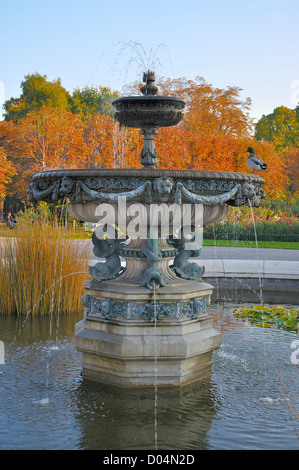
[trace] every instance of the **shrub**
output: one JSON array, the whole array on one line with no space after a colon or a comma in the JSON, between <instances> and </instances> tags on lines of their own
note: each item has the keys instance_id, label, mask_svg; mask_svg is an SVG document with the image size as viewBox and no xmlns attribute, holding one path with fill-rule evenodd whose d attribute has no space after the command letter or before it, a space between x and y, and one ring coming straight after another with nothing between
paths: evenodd
<instances>
[{"instance_id":1,"label":"shrub","mask_svg":"<svg viewBox=\"0 0 299 470\"><path fill-rule=\"evenodd\" d=\"M205 227L204 234L204 238L208 239L229 240L244 240L253 241L257 238L258 241L274 241L295 242L299 242L299 220L293 213L281 212L282 211L275 212L271 209L263 207L256 209L252 211L248 208L235 208L231 210L227 219L217 224L212 224Z\"/></svg>"}]
</instances>

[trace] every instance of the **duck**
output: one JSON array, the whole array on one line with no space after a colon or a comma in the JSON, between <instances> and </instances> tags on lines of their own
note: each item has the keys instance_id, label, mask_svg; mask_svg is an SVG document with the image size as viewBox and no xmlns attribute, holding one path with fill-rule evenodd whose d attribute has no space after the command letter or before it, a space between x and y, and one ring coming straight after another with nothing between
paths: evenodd
<instances>
[{"instance_id":1,"label":"duck","mask_svg":"<svg viewBox=\"0 0 299 470\"><path fill-rule=\"evenodd\" d=\"M246 163L250 169L257 171L265 170L268 168L267 164L257 157L255 155L254 149L251 147L250 147L246 150L245 154L247 152L251 153L247 159Z\"/></svg>"}]
</instances>

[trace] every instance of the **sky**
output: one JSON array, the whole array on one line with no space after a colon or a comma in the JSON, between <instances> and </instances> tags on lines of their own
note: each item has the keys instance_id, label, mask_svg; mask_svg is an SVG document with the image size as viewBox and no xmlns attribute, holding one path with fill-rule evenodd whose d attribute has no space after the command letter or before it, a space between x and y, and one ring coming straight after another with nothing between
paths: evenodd
<instances>
[{"instance_id":1,"label":"sky","mask_svg":"<svg viewBox=\"0 0 299 470\"><path fill-rule=\"evenodd\" d=\"M240 95L242 99L250 97L252 101L250 115L257 121L264 114L268 114L281 105L294 109L299 101L299 35L298 30L299 0L237 0L153 0L149 1L117 0L0 0L0 106L7 99L20 97L21 91L20 85L26 74L37 73L47 76L50 81L60 78L63 86L71 93L77 88L88 86L107 86L122 93L123 85L142 78L141 54L146 67L150 62L156 67L156 75L173 79L182 77L192 80L199 76L203 78L214 87L236 86L242 89Z\"/></svg>"}]
</instances>

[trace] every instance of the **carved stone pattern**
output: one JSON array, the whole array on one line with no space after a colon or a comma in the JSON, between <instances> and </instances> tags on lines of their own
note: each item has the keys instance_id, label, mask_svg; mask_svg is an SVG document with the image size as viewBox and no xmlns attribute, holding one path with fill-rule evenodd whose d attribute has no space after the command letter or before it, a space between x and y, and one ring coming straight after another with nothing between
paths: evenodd
<instances>
[{"instance_id":1,"label":"carved stone pattern","mask_svg":"<svg viewBox=\"0 0 299 470\"><path fill-rule=\"evenodd\" d=\"M224 192L229 191L234 187L236 183L235 181L207 180L190 180L190 179L186 181L181 181L185 188L191 191L207 191L211 192L226 191Z\"/></svg>"},{"instance_id":2,"label":"carved stone pattern","mask_svg":"<svg viewBox=\"0 0 299 470\"><path fill-rule=\"evenodd\" d=\"M265 196L262 187L263 179L256 181L252 176L251 180L247 175L240 174L240 178L230 178L230 174L224 175L215 173L215 179L211 179L209 175L204 175L200 180L197 174L193 179L176 178L179 176L175 175L175 179L167 175L159 176L159 170L155 170L158 178L152 178L150 175L139 178L121 177L117 178L101 177L93 177L81 178L77 176L73 177L66 171L64 176L62 172L53 172L53 176L58 176L50 178L51 171L44 174L44 180L42 174L38 174L32 181L28 190L30 202L46 201L52 203L64 198L68 198L73 203L80 203L94 200L99 202L102 200L120 196L126 191L130 191L133 199L136 190L136 198L138 192L142 191L144 184L148 183L144 193L147 203L151 202L155 199L162 202L176 202L177 192L177 188L181 186L190 192L194 192L194 197L198 194L217 195L220 193L226 193L233 190L237 183L241 186L237 194L226 202L229 205L240 206L250 204L257 207ZM162 180L166 183L170 183L166 193L160 189Z\"/></svg>"},{"instance_id":3,"label":"carved stone pattern","mask_svg":"<svg viewBox=\"0 0 299 470\"><path fill-rule=\"evenodd\" d=\"M127 189L125 190L135 189L141 185L145 181L140 179L118 178L88 178L84 180L85 185L95 190L100 189L120 189L118 190Z\"/></svg>"},{"instance_id":4,"label":"carved stone pattern","mask_svg":"<svg viewBox=\"0 0 299 470\"><path fill-rule=\"evenodd\" d=\"M128 320L144 319L152 322L165 319L181 319L185 317L191 319L197 319L201 314L206 313L207 303L207 297L197 298L187 301L171 302L167 303L150 301L146 303L124 302L118 302L111 299L98 299L85 294L82 299L82 303L86 308L86 316L95 316L104 319L110 320L114 318L120 318Z\"/></svg>"},{"instance_id":5,"label":"carved stone pattern","mask_svg":"<svg viewBox=\"0 0 299 470\"><path fill-rule=\"evenodd\" d=\"M142 250L119 249L117 252L119 256L120 256L128 258L146 258L146 256L142 251ZM165 250L161 251L162 258L171 258L177 255L178 254L178 250L174 249L170 250Z\"/></svg>"}]
</instances>

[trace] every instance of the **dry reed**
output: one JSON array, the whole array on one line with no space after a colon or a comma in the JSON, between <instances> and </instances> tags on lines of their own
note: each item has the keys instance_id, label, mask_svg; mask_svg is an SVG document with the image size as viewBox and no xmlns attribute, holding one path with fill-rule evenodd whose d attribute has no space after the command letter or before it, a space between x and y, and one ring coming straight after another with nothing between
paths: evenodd
<instances>
[{"instance_id":1,"label":"dry reed","mask_svg":"<svg viewBox=\"0 0 299 470\"><path fill-rule=\"evenodd\" d=\"M67 237L66 229L54 222L50 223L44 218L36 217L32 220L20 220L12 233L13 237L7 237L0 239L0 313L4 314L25 315L42 315L47 314L54 315L60 312L65 313L76 313L82 311L81 298L84 292L83 283L88 277L87 265L88 261L87 251L80 247L80 242Z\"/></svg>"}]
</instances>

